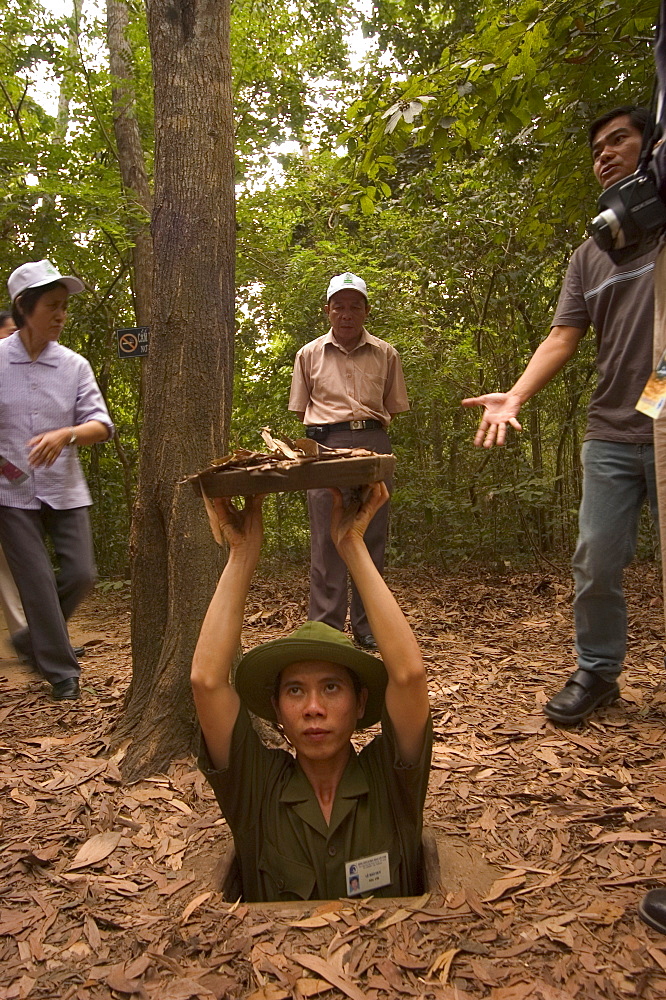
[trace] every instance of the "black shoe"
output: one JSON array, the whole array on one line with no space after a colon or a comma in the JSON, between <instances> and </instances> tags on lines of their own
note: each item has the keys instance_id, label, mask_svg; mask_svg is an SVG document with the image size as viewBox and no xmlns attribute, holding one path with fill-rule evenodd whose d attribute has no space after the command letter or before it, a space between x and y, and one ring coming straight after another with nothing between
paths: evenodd
<instances>
[{"instance_id":1,"label":"black shoe","mask_svg":"<svg viewBox=\"0 0 666 1000\"><path fill-rule=\"evenodd\" d=\"M611 704L620 696L618 684L614 681L610 682L604 680L593 672L580 669L573 673L566 683L565 687L544 706L544 715L563 726L574 725L584 720L597 708Z\"/></svg>"},{"instance_id":2,"label":"black shoe","mask_svg":"<svg viewBox=\"0 0 666 1000\"><path fill-rule=\"evenodd\" d=\"M86 654L86 649L84 645L80 647L73 647L73 651L75 656L79 659L83 658Z\"/></svg>"},{"instance_id":3,"label":"black shoe","mask_svg":"<svg viewBox=\"0 0 666 1000\"><path fill-rule=\"evenodd\" d=\"M353 638L356 644L363 649L370 651L378 651L378 646L372 634L369 633L365 634L361 634L354 632L353 634Z\"/></svg>"},{"instance_id":4,"label":"black shoe","mask_svg":"<svg viewBox=\"0 0 666 1000\"><path fill-rule=\"evenodd\" d=\"M638 914L642 920L654 929L666 935L666 888L658 888L650 891L644 896L639 905L638 910Z\"/></svg>"},{"instance_id":5,"label":"black shoe","mask_svg":"<svg viewBox=\"0 0 666 1000\"><path fill-rule=\"evenodd\" d=\"M71 677L52 685L52 697L54 701L71 700L78 700L80 696L80 691L79 680L75 677Z\"/></svg>"}]
</instances>

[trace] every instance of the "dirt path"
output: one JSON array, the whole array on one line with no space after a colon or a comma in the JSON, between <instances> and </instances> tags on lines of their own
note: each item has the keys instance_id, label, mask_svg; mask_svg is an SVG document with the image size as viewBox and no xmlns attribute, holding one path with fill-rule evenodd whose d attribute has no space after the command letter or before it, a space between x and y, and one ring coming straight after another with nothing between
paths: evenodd
<instances>
[{"instance_id":1,"label":"dirt path","mask_svg":"<svg viewBox=\"0 0 666 1000\"><path fill-rule=\"evenodd\" d=\"M659 582L653 570L640 568L630 574L630 646L622 700L577 730L558 730L544 719L540 706L564 681L572 662L569 579L537 574L445 576L407 571L394 572L390 579L422 642L430 671L436 743L425 821L441 835L447 859L442 891L406 905L345 901L275 909L225 903L215 888L214 869L228 836L215 802L191 759L174 762L168 773L123 788L119 768L122 750L110 757L107 746L130 674L128 595L98 592L72 625L73 641L86 644L82 702L59 706L46 699L42 683L8 656L0 660L0 767L3 849L0 855L0 998L71 1000L131 997L278 1000L285 998L474 998L554 1000L666 996L666 938L647 929L634 915L642 892L666 876L666 703ZM246 645L295 626L306 616L303 584L283 576L262 580L253 597Z\"/></svg>"}]
</instances>

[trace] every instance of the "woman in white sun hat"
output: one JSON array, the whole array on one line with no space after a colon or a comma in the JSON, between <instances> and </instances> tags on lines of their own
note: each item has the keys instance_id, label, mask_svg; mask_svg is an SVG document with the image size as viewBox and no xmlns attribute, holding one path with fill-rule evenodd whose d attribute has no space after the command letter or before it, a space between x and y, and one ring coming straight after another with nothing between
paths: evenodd
<instances>
[{"instance_id":1,"label":"woman in white sun hat","mask_svg":"<svg viewBox=\"0 0 666 1000\"><path fill-rule=\"evenodd\" d=\"M92 500L77 456L77 447L107 440L115 430L87 359L57 343L66 320L69 295L84 291L84 283L74 276L63 276L49 260L25 263L9 275L8 286L17 331L0 343L0 541L20 594L29 627L11 637L16 649L34 665L51 685L55 701L78 699L80 667L69 640L66 621L92 587L96 577L88 510ZM51 539L59 568L56 578L45 542L46 535Z\"/></svg>"}]
</instances>

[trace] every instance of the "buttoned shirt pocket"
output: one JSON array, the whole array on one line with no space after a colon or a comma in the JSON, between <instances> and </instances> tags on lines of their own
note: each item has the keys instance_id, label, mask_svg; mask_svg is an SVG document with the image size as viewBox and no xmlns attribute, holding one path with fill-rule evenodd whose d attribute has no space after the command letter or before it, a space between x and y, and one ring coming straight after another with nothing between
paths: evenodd
<instances>
[{"instance_id":1,"label":"buttoned shirt pocket","mask_svg":"<svg viewBox=\"0 0 666 1000\"><path fill-rule=\"evenodd\" d=\"M259 880L264 889L263 899L274 900L307 900L311 898L316 884L316 877L314 869L310 865L286 857L279 852L270 842L264 841L258 863L259 873Z\"/></svg>"},{"instance_id":2,"label":"buttoned shirt pocket","mask_svg":"<svg viewBox=\"0 0 666 1000\"><path fill-rule=\"evenodd\" d=\"M359 375L360 389L358 395L358 401L365 407L375 413L381 413L385 410L384 403L384 394L386 383L386 379L384 373L365 372L359 371Z\"/></svg>"}]
</instances>

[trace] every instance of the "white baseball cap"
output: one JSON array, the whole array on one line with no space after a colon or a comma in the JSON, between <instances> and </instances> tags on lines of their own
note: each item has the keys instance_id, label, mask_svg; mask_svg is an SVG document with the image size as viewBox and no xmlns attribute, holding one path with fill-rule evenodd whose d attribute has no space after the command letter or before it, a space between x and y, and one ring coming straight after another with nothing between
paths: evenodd
<instances>
[{"instance_id":1,"label":"white baseball cap","mask_svg":"<svg viewBox=\"0 0 666 1000\"><path fill-rule=\"evenodd\" d=\"M12 302L25 290L42 286L58 281L64 285L70 293L75 294L84 290L85 286L81 280L72 276L63 276L49 260L45 259L37 262L30 262L22 265L13 271L7 282L10 298Z\"/></svg>"},{"instance_id":2,"label":"white baseball cap","mask_svg":"<svg viewBox=\"0 0 666 1000\"><path fill-rule=\"evenodd\" d=\"M351 272L347 272L334 276L330 281L327 291L327 303L335 293L347 289L356 290L362 294L368 303L368 296L366 282L361 278Z\"/></svg>"}]
</instances>

